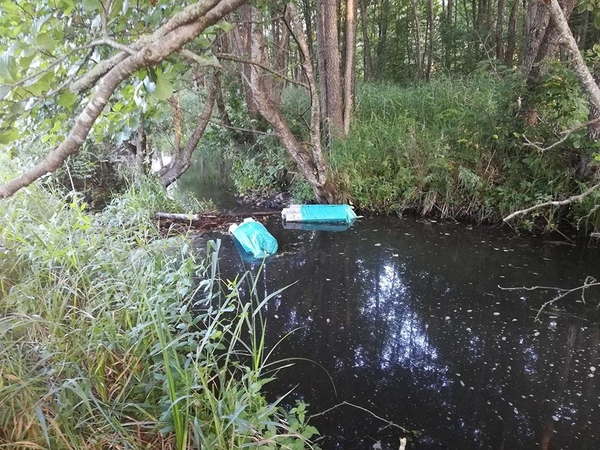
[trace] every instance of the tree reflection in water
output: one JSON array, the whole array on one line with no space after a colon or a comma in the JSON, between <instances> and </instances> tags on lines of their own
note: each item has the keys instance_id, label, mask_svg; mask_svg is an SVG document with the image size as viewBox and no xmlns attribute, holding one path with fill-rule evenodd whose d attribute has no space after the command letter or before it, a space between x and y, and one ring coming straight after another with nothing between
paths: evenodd
<instances>
[{"instance_id":1,"label":"tree reflection in water","mask_svg":"<svg viewBox=\"0 0 600 450\"><path fill-rule=\"evenodd\" d=\"M288 404L299 398L309 403L313 414L347 402L369 410L372 414L345 404L313 419L324 436L320 447L342 449L371 449L378 440L384 448L397 449L404 432L374 417L379 416L410 430L408 449L600 449L600 434L594 425L600 423L598 375L599 326L579 319L545 315L535 323L536 311L549 296L544 291L504 291L499 286L549 285L571 287L581 284L587 275L593 275L600 262L596 249L558 245L486 229L469 230L462 226L393 218L362 219L346 232L284 230L276 220L267 226L280 242L280 255L268 260L260 281L264 293L298 281L266 305L268 341L272 346L288 333L295 331L279 344L276 356L306 358L316 362L296 361L293 368L282 371L270 388L274 397L293 389ZM227 237L223 243L223 270L227 275L246 268L257 270L258 264L242 264ZM564 300L564 304L576 301L575 297Z\"/></svg>"}]
</instances>

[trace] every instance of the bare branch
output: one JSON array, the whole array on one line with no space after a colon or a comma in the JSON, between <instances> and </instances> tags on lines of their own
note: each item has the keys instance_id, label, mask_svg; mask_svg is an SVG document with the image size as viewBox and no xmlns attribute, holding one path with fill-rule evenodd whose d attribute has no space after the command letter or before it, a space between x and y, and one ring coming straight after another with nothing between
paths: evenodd
<instances>
[{"instance_id":1,"label":"bare branch","mask_svg":"<svg viewBox=\"0 0 600 450\"><path fill-rule=\"evenodd\" d=\"M574 133L582 129L586 128L590 125L600 122L600 118L596 118L584 123L575 126L567 130L563 130L560 134L564 136L559 140L551 145L547 147L540 147L537 143L531 142L526 136L522 136L526 142L525 146L530 146L541 152L546 152L559 146L563 143Z\"/></svg>"},{"instance_id":2,"label":"bare branch","mask_svg":"<svg viewBox=\"0 0 600 450\"><path fill-rule=\"evenodd\" d=\"M345 401L344 401L326 410L316 414L310 416L311 419L315 417L321 416L326 414L342 406L349 406L366 412L377 419L386 423L386 427L394 427L399 429L406 433L410 433L411 432L407 429L388 420L377 415L368 409L358 405Z\"/></svg>"},{"instance_id":3,"label":"bare branch","mask_svg":"<svg viewBox=\"0 0 600 450\"><path fill-rule=\"evenodd\" d=\"M528 208L516 211L512 213L503 219L504 222L507 222L513 218L517 216L527 214L535 210L546 207L551 206L561 206L576 202L580 202L586 197L591 194L599 188L600 188L600 182L599 184L594 185L584 192L578 195L573 196L568 198L564 200L556 201L551 201L538 204Z\"/></svg>"},{"instance_id":4,"label":"bare branch","mask_svg":"<svg viewBox=\"0 0 600 450\"><path fill-rule=\"evenodd\" d=\"M245 64L248 64L256 66L262 69L278 78L282 79L288 82L308 89L308 85L304 83L291 79L267 66L259 61L253 60L248 60L244 58L239 57L229 54L219 53L214 56L221 59L228 60Z\"/></svg>"},{"instance_id":5,"label":"bare branch","mask_svg":"<svg viewBox=\"0 0 600 450\"><path fill-rule=\"evenodd\" d=\"M536 315L535 320L538 320L540 315L544 309L559 300L574 292L581 291L581 300L584 305L585 303L585 290L591 287L600 286L600 283L593 276L586 276L583 285L577 287L572 289L567 289L556 287L541 286L525 287L511 287L509 288L498 286L501 290L524 290L528 291L539 290L553 290L558 293L555 297L548 301L547 301L541 306ZM600 302L597 306L600 307Z\"/></svg>"}]
</instances>

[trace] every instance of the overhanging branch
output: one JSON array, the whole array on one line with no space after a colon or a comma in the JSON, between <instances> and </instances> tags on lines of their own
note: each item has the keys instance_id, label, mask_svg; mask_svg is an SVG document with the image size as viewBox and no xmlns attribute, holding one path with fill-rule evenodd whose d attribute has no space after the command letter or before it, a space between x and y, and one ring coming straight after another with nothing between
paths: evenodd
<instances>
[{"instance_id":1,"label":"overhanging branch","mask_svg":"<svg viewBox=\"0 0 600 450\"><path fill-rule=\"evenodd\" d=\"M199 2L186 8L182 13L176 15L179 21L176 27L166 27L173 22L169 21L161 30L166 31L159 38L146 45L133 55L121 54L123 59L105 73L98 83L98 87L91 96L87 104L75 120L75 124L66 139L49 153L44 159L18 177L0 187L0 199L9 197L20 189L29 185L41 177L59 168L70 155L77 153L83 144L92 127L120 83L128 79L138 70L144 67L158 64L171 54L179 50L187 43L193 40L209 26L213 25L246 1L244 0L212 0ZM189 15L181 15L185 12L202 12L190 19Z\"/></svg>"}]
</instances>

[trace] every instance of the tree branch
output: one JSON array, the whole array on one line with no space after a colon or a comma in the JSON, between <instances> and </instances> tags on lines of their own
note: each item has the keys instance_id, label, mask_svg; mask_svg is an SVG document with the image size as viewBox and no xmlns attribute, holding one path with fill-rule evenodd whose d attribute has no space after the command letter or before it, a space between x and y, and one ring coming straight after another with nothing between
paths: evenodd
<instances>
[{"instance_id":1,"label":"tree branch","mask_svg":"<svg viewBox=\"0 0 600 450\"><path fill-rule=\"evenodd\" d=\"M585 292L587 288L600 286L600 283L593 276L586 276L583 285L577 287L572 289L568 289L556 287L541 286L525 287L513 287L509 288L498 286L501 290L525 290L529 291L538 290L553 290L557 292L556 296L542 305L538 311L534 320L538 320L540 315L545 308L550 305L572 293L579 291L581 291L581 302L586 305L585 296ZM600 303L599 302L597 307L600 307Z\"/></svg>"},{"instance_id":2,"label":"tree branch","mask_svg":"<svg viewBox=\"0 0 600 450\"><path fill-rule=\"evenodd\" d=\"M227 14L239 7L245 0L202 1L183 10L203 11L203 15L195 16L193 20L182 21L181 14L176 15L180 20L182 24L174 29L170 29L159 39L145 46L134 55L123 56L124 59L113 67L101 78L95 91L82 111L77 117L70 133L64 141L54 149L40 162L15 179L0 187L0 199L9 197L20 189L29 185L41 177L59 168L70 155L77 153L83 144L92 127L120 83L128 79L138 70L144 67L156 65L194 39L208 27L215 24ZM169 21L161 30L173 22Z\"/></svg>"},{"instance_id":3,"label":"tree branch","mask_svg":"<svg viewBox=\"0 0 600 450\"><path fill-rule=\"evenodd\" d=\"M546 152L559 146L563 143L574 133L593 124L600 122L600 116L599 118L593 119L589 121L575 126L571 128L560 133L563 137L561 139L547 147L541 147L536 143L529 141L526 136L523 136L524 140L526 141L525 146L530 146L541 152Z\"/></svg>"},{"instance_id":4,"label":"tree branch","mask_svg":"<svg viewBox=\"0 0 600 450\"><path fill-rule=\"evenodd\" d=\"M175 15L166 23L149 36L144 36L128 46L132 50L137 51L148 45L155 43L172 31L185 24L196 20L204 15L214 7L218 7L219 3L228 3L221 0L203 0L189 6ZM121 52L112 57L102 61L79 79L73 82L70 87L71 92L78 94L89 88L93 85L104 75L128 56L126 52ZM246 1L239 1L240 5Z\"/></svg>"},{"instance_id":5,"label":"tree branch","mask_svg":"<svg viewBox=\"0 0 600 450\"><path fill-rule=\"evenodd\" d=\"M249 60L234 55L222 53L215 54L215 56L221 59L228 60L241 63L246 64L254 65L262 69L278 78L282 79L292 84L300 86L308 89L308 85L304 83L289 78L274 70L268 66L264 64L259 61L253 60Z\"/></svg>"},{"instance_id":6,"label":"tree branch","mask_svg":"<svg viewBox=\"0 0 600 450\"><path fill-rule=\"evenodd\" d=\"M573 196L568 198L564 200L556 201L551 201L538 204L528 208L516 211L512 213L503 219L504 222L507 222L513 218L517 216L526 214L538 209L543 208L549 206L561 206L576 202L576 201L580 202L586 197L591 194L599 188L600 188L600 182L599 184L594 185L584 192L578 195Z\"/></svg>"}]
</instances>

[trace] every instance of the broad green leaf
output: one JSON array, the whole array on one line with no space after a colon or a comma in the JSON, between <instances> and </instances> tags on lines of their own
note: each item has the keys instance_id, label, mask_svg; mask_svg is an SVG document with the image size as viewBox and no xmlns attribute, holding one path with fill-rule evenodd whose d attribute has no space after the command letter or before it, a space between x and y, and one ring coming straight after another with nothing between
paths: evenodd
<instances>
[{"instance_id":1,"label":"broad green leaf","mask_svg":"<svg viewBox=\"0 0 600 450\"><path fill-rule=\"evenodd\" d=\"M13 56L6 52L0 55L0 80L5 80L9 82L13 82L17 80L14 78L15 68L15 62Z\"/></svg>"},{"instance_id":2,"label":"broad green leaf","mask_svg":"<svg viewBox=\"0 0 600 450\"><path fill-rule=\"evenodd\" d=\"M82 3L84 10L89 11L93 11L100 10L102 9L102 5L100 1L98 0L83 0Z\"/></svg>"},{"instance_id":3,"label":"broad green leaf","mask_svg":"<svg viewBox=\"0 0 600 450\"><path fill-rule=\"evenodd\" d=\"M0 100L4 100L7 97L11 90L10 86L6 85L0 85Z\"/></svg>"},{"instance_id":4,"label":"broad green leaf","mask_svg":"<svg viewBox=\"0 0 600 450\"><path fill-rule=\"evenodd\" d=\"M226 21L222 21L218 23L217 22L216 27L220 28L223 32L227 33L231 31L233 29L233 25L230 23Z\"/></svg>"},{"instance_id":5,"label":"broad green leaf","mask_svg":"<svg viewBox=\"0 0 600 450\"><path fill-rule=\"evenodd\" d=\"M157 79L156 87L152 95L159 100L168 100L173 94L173 87L171 83L167 78L160 74Z\"/></svg>"},{"instance_id":6,"label":"broad green leaf","mask_svg":"<svg viewBox=\"0 0 600 450\"><path fill-rule=\"evenodd\" d=\"M11 128L11 129L4 131L0 135L0 144L7 144L16 140L20 137L19 132L16 130Z\"/></svg>"},{"instance_id":7,"label":"broad green leaf","mask_svg":"<svg viewBox=\"0 0 600 450\"><path fill-rule=\"evenodd\" d=\"M64 91L60 96L58 102L59 105L64 107L67 108L71 107L76 101L79 97L77 95L72 93L69 91Z\"/></svg>"}]
</instances>

